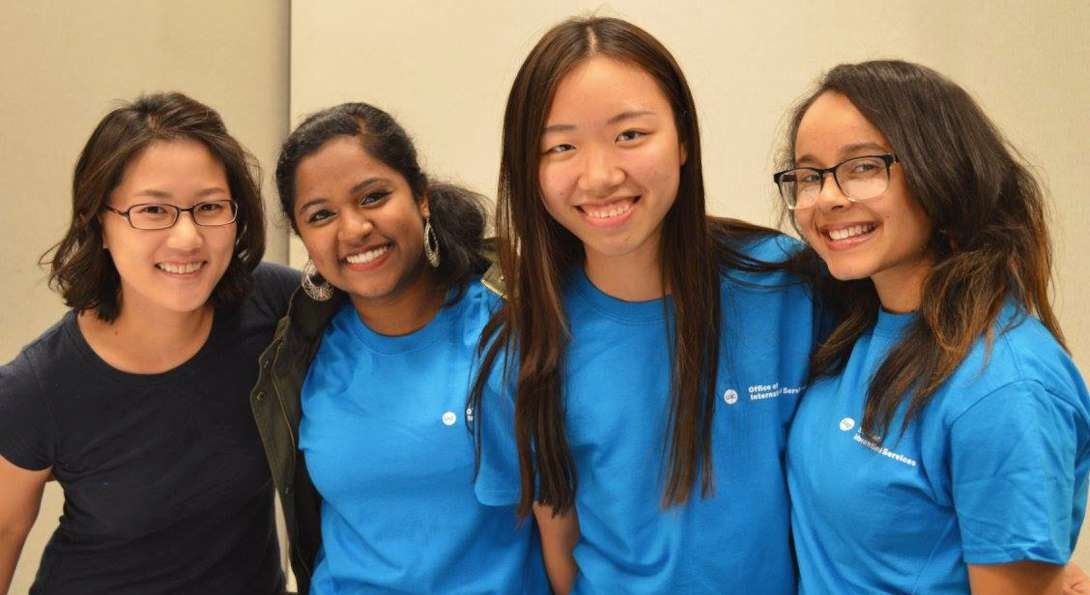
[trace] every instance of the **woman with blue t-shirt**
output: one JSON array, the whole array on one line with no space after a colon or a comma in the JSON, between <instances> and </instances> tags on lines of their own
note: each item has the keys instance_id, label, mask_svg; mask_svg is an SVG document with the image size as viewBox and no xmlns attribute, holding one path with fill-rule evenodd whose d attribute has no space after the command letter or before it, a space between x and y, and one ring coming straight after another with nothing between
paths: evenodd
<instances>
[{"instance_id":1,"label":"woman with blue t-shirt","mask_svg":"<svg viewBox=\"0 0 1090 595\"><path fill-rule=\"evenodd\" d=\"M480 387L481 466L476 489L482 501L498 505L517 503L521 514L535 513L554 591L589 593L795 593L795 569L789 542L788 502L783 460L788 425L804 382L815 333L815 311L803 285L761 261L784 261L797 247L776 232L706 215L696 108L681 69L664 46L640 28L615 18L569 19L545 34L527 57L515 79L506 108L497 220L498 249L510 299L500 312L497 338L486 358Z\"/></svg>"},{"instance_id":2,"label":"woman with blue t-shirt","mask_svg":"<svg viewBox=\"0 0 1090 595\"><path fill-rule=\"evenodd\" d=\"M466 426L474 414L465 405L481 331L498 305L497 277L481 276L490 263L484 254L485 215L478 196L460 188L430 182L420 168L412 141L387 113L363 103L347 103L318 112L302 122L283 144L276 174L282 209L309 253L302 291L298 291L273 343L262 357L262 375L251 399L275 480L284 500L294 569L304 593L543 593L548 589L533 523L518 524L513 507L480 505L473 491L474 441Z\"/></svg>"},{"instance_id":3,"label":"woman with blue t-shirt","mask_svg":"<svg viewBox=\"0 0 1090 595\"><path fill-rule=\"evenodd\" d=\"M970 96L954 83L925 67L894 60L835 67L793 114L787 145L787 169L774 176L795 225L832 274L832 293L844 316L812 358L813 379L792 426L788 448L793 527L803 592L1059 593L1061 568L1071 554L1085 511L1090 453L1090 409L1086 388L1068 353L1048 296L1051 256L1043 197L1037 183Z\"/></svg>"}]
</instances>

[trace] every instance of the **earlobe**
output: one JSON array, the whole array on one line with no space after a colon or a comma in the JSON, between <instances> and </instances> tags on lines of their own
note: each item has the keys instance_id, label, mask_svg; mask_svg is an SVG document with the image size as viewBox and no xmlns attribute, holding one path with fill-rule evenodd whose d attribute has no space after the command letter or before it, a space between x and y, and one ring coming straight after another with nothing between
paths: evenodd
<instances>
[{"instance_id":1,"label":"earlobe","mask_svg":"<svg viewBox=\"0 0 1090 595\"><path fill-rule=\"evenodd\" d=\"M423 218L427 218L430 217L429 199L426 193L421 199L418 204L418 208L420 213Z\"/></svg>"},{"instance_id":2,"label":"earlobe","mask_svg":"<svg viewBox=\"0 0 1090 595\"><path fill-rule=\"evenodd\" d=\"M687 151L685 143L679 143L679 164L683 166L687 163Z\"/></svg>"}]
</instances>

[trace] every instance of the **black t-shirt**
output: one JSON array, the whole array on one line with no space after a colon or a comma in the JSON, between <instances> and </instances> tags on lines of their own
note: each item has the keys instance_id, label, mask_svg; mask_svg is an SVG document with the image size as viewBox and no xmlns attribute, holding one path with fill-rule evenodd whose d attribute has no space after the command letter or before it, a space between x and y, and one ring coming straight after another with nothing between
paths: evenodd
<instances>
[{"instance_id":1,"label":"black t-shirt","mask_svg":"<svg viewBox=\"0 0 1090 595\"><path fill-rule=\"evenodd\" d=\"M117 371L98 357L84 340L72 311L0 370L0 455L21 468L37 470L50 467L66 498L60 523L44 551L32 593L127 594L185 593L264 594L283 590L273 512L273 486L260 439L250 411L248 394L258 375L258 355L271 340L277 320L286 312L291 291L298 286L298 273L282 266L263 264L255 270L255 289L240 307L216 310L209 339L194 357L178 367L162 374L140 375Z\"/></svg>"}]
</instances>

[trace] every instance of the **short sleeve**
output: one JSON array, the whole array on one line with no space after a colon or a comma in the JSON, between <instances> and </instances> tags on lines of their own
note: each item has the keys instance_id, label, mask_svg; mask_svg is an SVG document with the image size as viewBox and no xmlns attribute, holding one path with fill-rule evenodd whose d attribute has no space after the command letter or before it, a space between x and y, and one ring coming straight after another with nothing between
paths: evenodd
<instances>
[{"instance_id":1,"label":"short sleeve","mask_svg":"<svg viewBox=\"0 0 1090 595\"><path fill-rule=\"evenodd\" d=\"M1021 381L1009 384L987 395L958 417L951 426L951 467L953 499L962 539L965 561L970 564L1001 564L1019 561L1037 561L1063 565L1069 558L1085 512L1086 480L1077 475L1078 429L1086 421L1078 419L1077 408L1034 381Z\"/></svg>"},{"instance_id":2,"label":"short sleeve","mask_svg":"<svg viewBox=\"0 0 1090 595\"><path fill-rule=\"evenodd\" d=\"M515 433L515 417L514 382L504 382L503 359L502 355L496 358L496 362L476 413L480 429L478 436L480 451L480 464L475 484L476 497L482 504L490 506L506 506L516 504L519 499L521 482Z\"/></svg>"},{"instance_id":3,"label":"short sleeve","mask_svg":"<svg viewBox=\"0 0 1090 595\"><path fill-rule=\"evenodd\" d=\"M12 362L0 368L0 455L16 466L30 470L43 470L53 465L56 438L55 423L35 375L29 358L24 351Z\"/></svg>"}]
</instances>

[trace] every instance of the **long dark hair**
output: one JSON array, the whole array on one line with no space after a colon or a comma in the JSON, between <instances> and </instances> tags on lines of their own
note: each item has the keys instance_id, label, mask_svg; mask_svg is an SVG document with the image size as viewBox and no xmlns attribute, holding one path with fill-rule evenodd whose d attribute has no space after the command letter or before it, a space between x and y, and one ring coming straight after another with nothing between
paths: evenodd
<instances>
[{"instance_id":1,"label":"long dark hair","mask_svg":"<svg viewBox=\"0 0 1090 595\"><path fill-rule=\"evenodd\" d=\"M264 209L258 185L259 170L255 158L228 133L219 114L211 108L179 92L146 95L114 109L101 120L83 148L75 169L72 185L73 212L70 224L63 238L42 256L41 262L50 266L49 286L62 295L67 305L77 311L94 310L99 319L110 322L117 318L121 309L120 277L111 257L103 248L102 228L99 216L109 199L110 194L120 183L126 165L152 143L182 139L194 140L205 146L224 166L231 197L238 205L236 237L231 262L211 294L210 301L217 306L228 306L241 302L252 286L252 271L262 259L265 247Z\"/></svg>"},{"instance_id":2,"label":"long dark hair","mask_svg":"<svg viewBox=\"0 0 1090 595\"><path fill-rule=\"evenodd\" d=\"M736 248L740 236L769 231L730 220L713 220L706 217L699 131L693 96L678 63L659 41L635 25L618 19L597 17L566 20L547 32L527 56L512 85L505 112L496 223L497 247L505 279L507 302L486 329L482 344L490 340L470 403L480 410L484 384L500 353L517 357L516 430L521 478L520 515L528 514L535 499L562 513L572 507L577 479L565 430L562 385L563 354L569 338L562 298L563 284L584 259L583 244L545 211L538 177L539 143L555 90L567 73L592 56L603 55L638 67L654 79L671 106L678 137L688 156L681 168L678 195L663 222L661 253L663 286L671 288L675 326L672 375L672 433L666 446L669 468L663 495L664 506L686 502L699 475L703 495L712 491L711 431L721 323L719 281L721 267L752 265Z\"/></svg>"},{"instance_id":3,"label":"long dark hair","mask_svg":"<svg viewBox=\"0 0 1090 595\"><path fill-rule=\"evenodd\" d=\"M842 93L887 139L900 161L910 194L923 208L934 227L929 249L935 263L924 281L918 318L881 364L869 386L861 431L876 439L883 439L901 402L909 400L901 431L922 411L940 386L953 373L979 338L993 339L992 329L1006 299L1013 299L1025 313L1036 315L1063 346L1064 339L1050 302L1051 251L1042 191L1032 174L970 95L955 83L927 67L901 61L874 61L837 66L826 74L815 91L794 109L782 163L792 168L799 125L808 108L822 93ZM811 357L811 376L834 374L844 366L857 339L875 323L881 305L871 280L829 283L843 316L833 332ZM813 258L812 248L805 257Z\"/></svg>"},{"instance_id":4,"label":"long dark hair","mask_svg":"<svg viewBox=\"0 0 1090 595\"><path fill-rule=\"evenodd\" d=\"M276 170L276 183L283 213L298 234L293 214L295 199L295 180L299 162L306 157L315 153L330 140L341 137L356 137L367 154L394 170L404 178L417 201L427 198L432 225L437 235L441 258L435 277L443 288L459 288L454 300L458 297L471 275L482 272L489 262L482 254L486 215L481 195L453 184L432 182L421 168L412 139L390 114L367 103L351 102L324 109L309 116L283 142Z\"/></svg>"}]
</instances>

